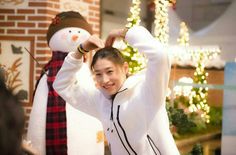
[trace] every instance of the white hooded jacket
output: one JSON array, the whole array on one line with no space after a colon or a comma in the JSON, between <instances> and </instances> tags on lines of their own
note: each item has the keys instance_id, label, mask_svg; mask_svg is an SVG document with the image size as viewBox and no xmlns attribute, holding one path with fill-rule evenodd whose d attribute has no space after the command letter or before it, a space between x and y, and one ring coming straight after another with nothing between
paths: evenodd
<instances>
[{"instance_id":1,"label":"white hooded jacket","mask_svg":"<svg viewBox=\"0 0 236 155\"><path fill-rule=\"evenodd\" d=\"M82 60L78 60L72 57L71 53L67 56L61 69L58 73L54 85L54 89L69 103L80 110L98 118L102 122L106 137L109 143L112 155L124 155L128 154L133 155L180 155L169 128L169 123L165 105L166 93L168 85L170 69L170 64L167 52L163 46L143 27L139 26L133 26L126 34L125 39L132 47L137 48L140 53L144 53L148 60L147 67L143 73L132 76L127 79L120 90L112 100L104 94L101 90L97 89L93 83L86 83L83 81L76 81L75 74L83 65Z\"/></svg>"}]
</instances>

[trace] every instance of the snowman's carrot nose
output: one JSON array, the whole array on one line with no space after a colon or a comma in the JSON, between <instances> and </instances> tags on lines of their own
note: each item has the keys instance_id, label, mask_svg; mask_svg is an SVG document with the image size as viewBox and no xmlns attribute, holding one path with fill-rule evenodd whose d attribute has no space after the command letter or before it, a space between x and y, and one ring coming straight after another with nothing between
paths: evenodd
<instances>
[{"instance_id":1,"label":"snowman's carrot nose","mask_svg":"<svg viewBox=\"0 0 236 155\"><path fill-rule=\"evenodd\" d=\"M79 38L78 37L77 35L73 35L72 38L73 41L75 41Z\"/></svg>"}]
</instances>

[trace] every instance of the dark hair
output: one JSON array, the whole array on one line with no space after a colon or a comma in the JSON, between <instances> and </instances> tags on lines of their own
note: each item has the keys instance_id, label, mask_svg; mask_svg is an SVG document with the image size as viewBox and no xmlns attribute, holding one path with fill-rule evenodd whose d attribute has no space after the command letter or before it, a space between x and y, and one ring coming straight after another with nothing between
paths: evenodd
<instances>
[{"instance_id":1,"label":"dark hair","mask_svg":"<svg viewBox=\"0 0 236 155\"><path fill-rule=\"evenodd\" d=\"M4 82L1 79L0 84L0 138L0 150L1 154L10 155L18 155L22 154L22 149L21 145L22 141L22 137L24 129L24 120L25 122L24 116L24 112L22 107L18 99L15 95L11 94L13 93L7 89Z\"/></svg>"},{"instance_id":2,"label":"dark hair","mask_svg":"<svg viewBox=\"0 0 236 155\"><path fill-rule=\"evenodd\" d=\"M106 48L99 49L95 54L93 57L92 62L90 67L91 69L92 70L94 66L98 59L102 59L105 58L111 61L116 64L121 65L123 65L125 61L121 53L118 49L111 47L104 47Z\"/></svg>"}]
</instances>

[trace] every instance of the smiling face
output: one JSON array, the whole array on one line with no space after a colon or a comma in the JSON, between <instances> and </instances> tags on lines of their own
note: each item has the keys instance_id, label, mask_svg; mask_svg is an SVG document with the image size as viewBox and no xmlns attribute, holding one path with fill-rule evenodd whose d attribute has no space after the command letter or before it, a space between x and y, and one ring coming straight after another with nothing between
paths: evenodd
<instances>
[{"instance_id":1,"label":"smiling face","mask_svg":"<svg viewBox=\"0 0 236 155\"><path fill-rule=\"evenodd\" d=\"M95 78L94 78L96 83L98 87L105 91L108 95L113 95L117 93L122 86L123 84L126 79L126 75L128 72L128 65L127 63L121 64L123 65L117 64L115 63L106 58L98 58L96 62L93 67L93 71Z\"/></svg>"}]
</instances>

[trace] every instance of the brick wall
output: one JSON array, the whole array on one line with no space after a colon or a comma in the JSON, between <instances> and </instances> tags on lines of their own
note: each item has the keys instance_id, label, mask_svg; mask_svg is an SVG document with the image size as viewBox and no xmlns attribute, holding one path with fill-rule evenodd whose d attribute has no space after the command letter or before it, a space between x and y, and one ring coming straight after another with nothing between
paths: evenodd
<instances>
[{"instance_id":1,"label":"brick wall","mask_svg":"<svg viewBox=\"0 0 236 155\"><path fill-rule=\"evenodd\" d=\"M52 18L58 13L62 11L73 9L75 11L81 11L74 8L63 8L62 3L64 2L61 0L37 0L39 1L31 0L25 0L27 1L22 1L17 4L10 1L7 1L0 3L0 34L1 40L8 40L8 38L13 38L19 40L25 39L31 41L31 46L30 51L35 58L39 64L32 60L32 64L33 67L30 72L31 76L32 83L30 87L33 93L34 86L36 82L40 75L42 67L49 61L51 56L51 52L47 44L46 37L47 30ZM77 6L84 6L86 14L81 13L88 21L92 26L95 34L100 35L100 0L79 0L75 1ZM31 112L32 101L28 104L24 104L27 119L28 121L30 110ZM73 0L69 2L71 7L73 5ZM32 93L30 95L32 100Z\"/></svg>"}]
</instances>

